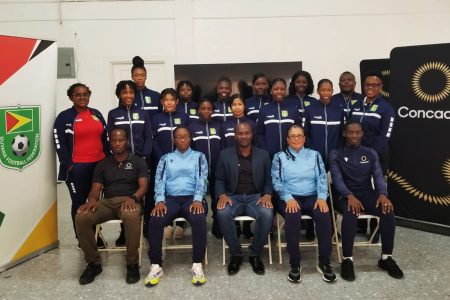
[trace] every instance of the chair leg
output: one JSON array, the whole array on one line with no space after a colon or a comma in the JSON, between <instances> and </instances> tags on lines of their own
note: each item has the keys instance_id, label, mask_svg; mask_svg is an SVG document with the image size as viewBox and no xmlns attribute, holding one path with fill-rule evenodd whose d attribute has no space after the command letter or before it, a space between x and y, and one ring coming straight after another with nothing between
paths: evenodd
<instances>
[{"instance_id":1,"label":"chair leg","mask_svg":"<svg viewBox=\"0 0 450 300\"><path fill-rule=\"evenodd\" d=\"M207 247L205 250L205 255L204 260L205 266L208 265L208 256Z\"/></svg>"},{"instance_id":2,"label":"chair leg","mask_svg":"<svg viewBox=\"0 0 450 300\"><path fill-rule=\"evenodd\" d=\"M140 234L139 251L139 267L143 266L142 265L142 258L143 242L143 216L141 216L141 230Z\"/></svg>"},{"instance_id":3,"label":"chair leg","mask_svg":"<svg viewBox=\"0 0 450 300\"><path fill-rule=\"evenodd\" d=\"M336 245L336 251L339 264L340 263L341 263L340 247L339 242L338 231L336 221L336 215L335 213L333 199L331 187L331 176L329 172L328 174L328 189L330 197L331 210L333 227L334 229L334 233L333 237L335 241Z\"/></svg>"},{"instance_id":4,"label":"chair leg","mask_svg":"<svg viewBox=\"0 0 450 300\"><path fill-rule=\"evenodd\" d=\"M223 247L222 246L223 261L223 265L227 264L226 263L225 254L225 241L223 237L222 241Z\"/></svg>"},{"instance_id":5,"label":"chair leg","mask_svg":"<svg viewBox=\"0 0 450 300\"><path fill-rule=\"evenodd\" d=\"M271 241L270 233L269 232L268 238L268 242L269 258L269 263L272 264L273 264L272 256L272 252Z\"/></svg>"},{"instance_id":6,"label":"chair leg","mask_svg":"<svg viewBox=\"0 0 450 300\"><path fill-rule=\"evenodd\" d=\"M281 232L279 220L279 216L277 214L277 230L278 246L279 264L281 264L283 263L282 259L282 255L281 238Z\"/></svg>"}]
</instances>

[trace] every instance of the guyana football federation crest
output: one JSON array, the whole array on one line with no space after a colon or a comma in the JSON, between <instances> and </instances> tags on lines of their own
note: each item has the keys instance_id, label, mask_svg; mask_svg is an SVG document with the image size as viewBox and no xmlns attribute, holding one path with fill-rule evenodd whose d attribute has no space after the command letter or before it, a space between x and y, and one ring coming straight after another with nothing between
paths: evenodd
<instances>
[{"instance_id":1,"label":"guyana football federation crest","mask_svg":"<svg viewBox=\"0 0 450 300\"><path fill-rule=\"evenodd\" d=\"M14 169L21 171L26 167L36 161L40 154L40 106L19 106L17 107L4 107L0 108L0 162L4 167Z\"/></svg>"}]
</instances>

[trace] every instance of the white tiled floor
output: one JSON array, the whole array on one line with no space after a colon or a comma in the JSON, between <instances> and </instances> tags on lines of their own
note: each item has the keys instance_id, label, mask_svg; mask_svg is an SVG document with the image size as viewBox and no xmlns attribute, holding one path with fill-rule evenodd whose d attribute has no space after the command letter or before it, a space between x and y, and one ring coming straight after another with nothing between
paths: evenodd
<instances>
[{"instance_id":1,"label":"white tiled floor","mask_svg":"<svg viewBox=\"0 0 450 300\"><path fill-rule=\"evenodd\" d=\"M226 267L222 265L222 243L208 233L208 243L209 265L204 268L208 282L203 287L194 287L190 282L191 252L187 250L168 251L164 272L164 276L157 287L148 288L143 285L143 279L147 274L149 266L148 256L144 255L140 283L129 285L125 283L125 261L122 253L102 254L103 264L103 271L92 284L85 286L78 285L78 278L85 266L82 253L77 249L70 218L70 200L65 184L59 184L58 189L59 235L60 243L59 247L0 274L0 299L216 299L286 299L290 298L317 299L343 298L366 299L378 298L393 299L450 299L450 237L432 234L400 227L397 228L395 258L405 273L405 278L401 280L392 279L376 266L379 255L379 249L356 248L355 253L355 270L357 278L355 282L346 282L339 277L335 284L328 284L322 281L315 267L317 256L314 248L302 248L303 258L303 281L299 284L293 284L287 281L288 263L288 256L283 249L284 264L279 266L275 240L273 244L274 265L267 264L267 251L263 251L263 260L266 264L266 274L262 276L255 275L246 260L237 276L227 276ZM105 228L105 233L108 239L113 240L117 230L113 228L108 232ZM333 251L333 265L337 274L341 271Z\"/></svg>"}]
</instances>

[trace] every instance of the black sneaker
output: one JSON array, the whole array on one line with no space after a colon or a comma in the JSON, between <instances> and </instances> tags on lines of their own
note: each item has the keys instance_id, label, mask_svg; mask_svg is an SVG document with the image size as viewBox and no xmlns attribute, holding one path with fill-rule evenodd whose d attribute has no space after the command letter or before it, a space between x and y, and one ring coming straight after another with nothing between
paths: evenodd
<instances>
[{"instance_id":1,"label":"black sneaker","mask_svg":"<svg viewBox=\"0 0 450 300\"><path fill-rule=\"evenodd\" d=\"M403 278L404 275L402 270L399 267L395 261L395 259L394 261L390 255L386 260L380 259L378 262L378 266L382 269L387 271L390 276L394 278L399 279Z\"/></svg>"},{"instance_id":2,"label":"black sneaker","mask_svg":"<svg viewBox=\"0 0 450 300\"><path fill-rule=\"evenodd\" d=\"M341 264L341 276L344 280L349 281L354 281L355 279L355 274L354 272L353 261L349 258L345 259L344 259Z\"/></svg>"},{"instance_id":3,"label":"black sneaker","mask_svg":"<svg viewBox=\"0 0 450 300\"><path fill-rule=\"evenodd\" d=\"M301 282L302 279L301 276L302 267L301 267L300 263L293 263L289 265L291 266L290 267L288 275L288 280L292 282L297 283Z\"/></svg>"},{"instance_id":4,"label":"black sneaker","mask_svg":"<svg viewBox=\"0 0 450 300\"><path fill-rule=\"evenodd\" d=\"M102 272L102 268L100 264L89 263L86 268L83 272L79 279L79 283L82 285L85 285L90 283L94 281L95 277Z\"/></svg>"},{"instance_id":5,"label":"black sneaker","mask_svg":"<svg viewBox=\"0 0 450 300\"><path fill-rule=\"evenodd\" d=\"M131 264L127 266L126 282L129 284L132 284L138 282L140 279L139 267L138 264Z\"/></svg>"},{"instance_id":6,"label":"black sneaker","mask_svg":"<svg viewBox=\"0 0 450 300\"><path fill-rule=\"evenodd\" d=\"M122 247L126 246L126 243L125 234L123 230L120 233L120 234L118 238L115 242L116 247Z\"/></svg>"},{"instance_id":7,"label":"black sneaker","mask_svg":"<svg viewBox=\"0 0 450 300\"><path fill-rule=\"evenodd\" d=\"M323 280L329 283L335 282L336 280L336 276L333 271L332 268L331 264L323 264L319 262L319 263L317 266L317 271L323 275Z\"/></svg>"}]
</instances>

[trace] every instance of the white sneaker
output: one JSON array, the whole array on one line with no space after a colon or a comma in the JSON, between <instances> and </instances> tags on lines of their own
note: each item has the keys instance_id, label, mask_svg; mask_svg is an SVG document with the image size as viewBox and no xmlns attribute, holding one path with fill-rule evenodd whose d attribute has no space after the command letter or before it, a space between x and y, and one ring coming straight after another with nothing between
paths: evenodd
<instances>
[{"instance_id":1,"label":"white sneaker","mask_svg":"<svg viewBox=\"0 0 450 300\"><path fill-rule=\"evenodd\" d=\"M150 287L154 286L158 284L160 279L163 275L163 271L162 267L159 266L159 264L152 264L150 268L150 271L146 278L145 277L144 285Z\"/></svg>"},{"instance_id":2,"label":"white sneaker","mask_svg":"<svg viewBox=\"0 0 450 300\"><path fill-rule=\"evenodd\" d=\"M205 275L204 275L201 263L193 263L192 270L192 284L199 286L199 285L203 285L206 281Z\"/></svg>"},{"instance_id":3,"label":"white sneaker","mask_svg":"<svg viewBox=\"0 0 450 300\"><path fill-rule=\"evenodd\" d=\"M184 237L184 228L180 226L176 226L175 229L174 234L174 238L176 239L180 239Z\"/></svg>"},{"instance_id":4,"label":"white sneaker","mask_svg":"<svg viewBox=\"0 0 450 300\"><path fill-rule=\"evenodd\" d=\"M164 229L164 238L169 239L172 237L173 233L173 226L169 225L170 226L166 226Z\"/></svg>"}]
</instances>

